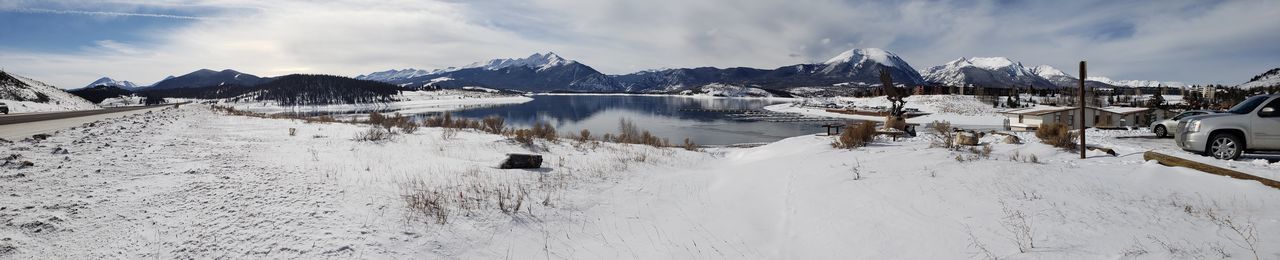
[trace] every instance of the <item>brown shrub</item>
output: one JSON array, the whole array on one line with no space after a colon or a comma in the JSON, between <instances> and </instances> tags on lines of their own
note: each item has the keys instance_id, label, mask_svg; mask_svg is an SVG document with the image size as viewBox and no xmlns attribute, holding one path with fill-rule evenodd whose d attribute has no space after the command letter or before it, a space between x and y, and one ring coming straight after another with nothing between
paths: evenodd
<instances>
[{"instance_id":1,"label":"brown shrub","mask_svg":"<svg viewBox=\"0 0 1280 260\"><path fill-rule=\"evenodd\" d=\"M683 148L690 151L699 151L699 147L688 138L685 138L682 147Z\"/></svg>"},{"instance_id":2,"label":"brown shrub","mask_svg":"<svg viewBox=\"0 0 1280 260\"><path fill-rule=\"evenodd\" d=\"M357 134L354 140L359 141L380 141L385 140L389 138L389 134L386 132L381 130L376 127L372 127L365 131Z\"/></svg>"},{"instance_id":3,"label":"brown shrub","mask_svg":"<svg viewBox=\"0 0 1280 260\"><path fill-rule=\"evenodd\" d=\"M593 139L589 130L585 129L583 129L575 139L575 141L583 143L588 142L593 140Z\"/></svg>"},{"instance_id":4,"label":"brown shrub","mask_svg":"<svg viewBox=\"0 0 1280 260\"><path fill-rule=\"evenodd\" d=\"M844 149L852 149L858 147L862 147L874 140L877 134L876 126L874 122L865 121L860 123L848 123L841 135L832 143L832 147Z\"/></svg>"},{"instance_id":5,"label":"brown shrub","mask_svg":"<svg viewBox=\"0 0 1280 260\"><path fill-rule=\"evenodd\" d=\"M494 134L501 134L504 128L505 119L501 117L495 116L489 116L482 119L483 129L481 130Z\"/></svg>"},{"instance_id":6,"label":"brown shrub","mask_svg":"<svg viewBox=\"0 0 1280 260\"><path fill-rule=\"evenodd\" d=\"M539 122L535 122L532 128L530 129L531 133L534 137L543 139L551 141L558 141L558 136L555 128L548 123Z\"/></svg>"},{"instance_id":7,"label":"brown shrub","mask_svg":"<svg viewBox=\"0 0 1280 260\"><path fill-rule=\"evenodd\" d=\"M525 129L519 129L514 131L513 139L518 143L528 146L534 146L534 136L531 130Z\"/></svg>"},{"instance_id":8,"label":"brown shrub","mask_svg":"<svg viewBox=\"0 0 1280 260\"><path fill-rule=\"evenodd\" d=\"M936 139L931 143L931 147L954 148L956 135L950 122L946 121L933 121L930 126Z\"/></svg>"},{"instance_id":9,"label":"brown shrub","mask_svg":"<svg viewBox=\"0 0 1280 260\"><path fill-rule=\"evenodd\" d=\"M1041 139L1041 142L1052 146L1070 150L1072 149L1076 149L1078 144L1076 143L1077 133L1071 132L1065 124L1055 123L1048 123L1040 126L1036 131L1036 136Z\"/></svg>"}]
</instances>

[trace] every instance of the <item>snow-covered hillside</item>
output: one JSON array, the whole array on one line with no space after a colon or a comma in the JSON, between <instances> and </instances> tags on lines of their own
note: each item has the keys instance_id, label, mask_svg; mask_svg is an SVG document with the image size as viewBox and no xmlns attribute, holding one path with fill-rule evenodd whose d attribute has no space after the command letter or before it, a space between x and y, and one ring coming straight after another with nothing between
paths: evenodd
<instances>
[{"instance_id":1,"label":"snow-covered hillside","mask_svg":"<svg viewBox=\"0 0 1280 260\"><path fill-rule=\"evenodd\" d=\"M1280 68L1276 68L1268 71L1262 74L1256 76L1249 81L1238 86L1239 88L1248 89L1263 87L1267 87L1280 86Z\"/></svg>"},{"instance_id":2,"label":"snow-covered hillside","mask_svg":"<svg viewBox=\"0 0 1280 260\"><path fill-rule=\"evenodd\" d=\"M18 75L14 75L4 71L0 71L0 103L6 104L9 108L10 113L62 111L97 109L99 107L84 99L71 94L61 89L45 83Z\"/></svg>"},{"instance_id":3,"label":"snow-covered hillside","mask_svg":"<svg viewBox=\"0 0 1280 260\"><path fill-rule=\"evenodd\" d=\"M775 95L767 91L757 88L736 86L721 84L709 84L694 89L684 90L678 93L681 95L698 96L729 97L775 97Z\"/></svg>"},{"instance_id":4,"label":"snow-covered hillside","mask_svg":"<svg viewBox=\"0 0 1280 260\"><path fill-rule=\"evenodd\" d=\"M1058 86L1019 63L1004 57L977 57L967 58L963 57L941 65L932 67L925 70L924 76L926 80L953 86L967 86L969 85L1002 88L1017 86L1021 87L1032 86L1038 88L1053 88Z\"/></svg>"}]
</instances>

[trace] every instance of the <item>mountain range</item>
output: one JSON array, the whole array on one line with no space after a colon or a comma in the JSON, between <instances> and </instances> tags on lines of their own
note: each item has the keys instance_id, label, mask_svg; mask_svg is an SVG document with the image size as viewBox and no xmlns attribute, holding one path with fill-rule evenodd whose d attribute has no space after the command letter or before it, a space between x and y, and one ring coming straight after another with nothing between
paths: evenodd
<instances>
[{"instance_id":1,"label":"mountain range","mask_svg":"<svg viewBox=\"0 0 1280 260\"><path fill-rule=\"evenodd\" d=\"M1075 87L1078 83L1078 79L1048 65L1030 67L1004 57L963 57L938 66L917 70L899 56L889 51L875 48L847 50L823 62L799 64L769 69L738 67L725 68L705 67L649 70L620 75L606 75L582 63L564 58L553 53L538 53L525 58L497 59L435 70L409 69L389 70L360 75L357 79L375 80L412 88L433 87L453 88L467 86L535 92L563 91L578 92L624 92L669 93L693 89L712 84L753 87L776 90L782 90L799 87L864 87L880 85L878 72L882 68L890 72L896 83L910 86L927 85L966 85L1005 88L1013 86L1043 88ZM1183 87L1185 83L1127 80L1118 81L1102 77L1091 77L1085 81L1089 87L1152 87L1158 86Z\"/></svg>"},{"instance_id":2,"label":"mountain range","mask_svg":"<svg viewBox=\"0 0 1280 260\"><path fill-rule=\"evenodd\" d=\"M354 79L385 82L411 90L427 88L457 88L469 86L526 92L601 92L676 93L683 90L692 90L712 84L780 90L802 87L837 88L879 86L879 70L887 70L898 84L911 86L930 85L980 86L999 88L1018 87L1050 88L1075 87L1079 79L1047 65L1030 67L1005 57L964 57L922 70L917 70L899 56L882 48L849 49L822 62L799 64L769 69L738 67L723 68L707 67L647 70L623 75L607 75L583 63L564 58L554 53L538 53L522 58L494 59L460 66L429 70L411 68L387 70L360 75ZM203 69L180 76L171 76L150 86L140 87L128 82L102 78L90 85L113 85L129 90L188 88L225 85L236 86L252 86L272 81L271 77L261 77L228 69L220 71ZM1091 87L1185 87L1183 83L1134 80L1114 80L1103 77L1089 77L1085 84Z\"/></svg>"}]
</instances>

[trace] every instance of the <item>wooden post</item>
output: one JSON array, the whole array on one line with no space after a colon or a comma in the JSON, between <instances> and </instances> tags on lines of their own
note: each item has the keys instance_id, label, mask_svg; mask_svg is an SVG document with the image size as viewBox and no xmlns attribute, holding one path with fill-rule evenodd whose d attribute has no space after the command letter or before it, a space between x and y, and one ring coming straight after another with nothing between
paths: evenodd
<instances>
[{"instance_id":1,"label":"wooden post","mask_svg":"<svg viewBox=\"0 0 1280 260\"><path fill-rule=\"evenodd\" d=\"M1080 61L1079 94L1079 129L1080 143L1079 148L1080 158L1085 160L1087 147L1085 138L1086 134L1085 127L1086 115L1085 80L1087 76L1086 67L1086 61Z\"/></svg>"}]
</instances>

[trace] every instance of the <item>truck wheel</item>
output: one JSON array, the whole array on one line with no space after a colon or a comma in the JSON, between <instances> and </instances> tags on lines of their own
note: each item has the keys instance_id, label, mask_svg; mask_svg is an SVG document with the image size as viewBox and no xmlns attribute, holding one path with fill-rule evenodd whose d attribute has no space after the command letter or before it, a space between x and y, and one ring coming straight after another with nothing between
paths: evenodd
<instances>
[{"instance_id":1,"label":"truck wheel","mask_svg":"<svg viewBox=\"0 0 1280 260\"><path fill-rule=\"evenodd\" d=\"M1244 148L1243 143L1237 135L1229 134L1216 134L1210 138L1210 142L1207 148L1207 153L1215 158L1225 160L1234 160L1240 156Z\"/></svg>"},{"instance_id":2,"label":"truck wheel","mask_svg":"<svg viewBox=\"0 0 1280 260\"><path fill-rule=\"evenodd\" d=\"M1164 138L1168 136L1168 133L1166 127L1162 125L1157 125L1154 130L1155 134L1158 138Z\"/></svg>"}]
</instances>

